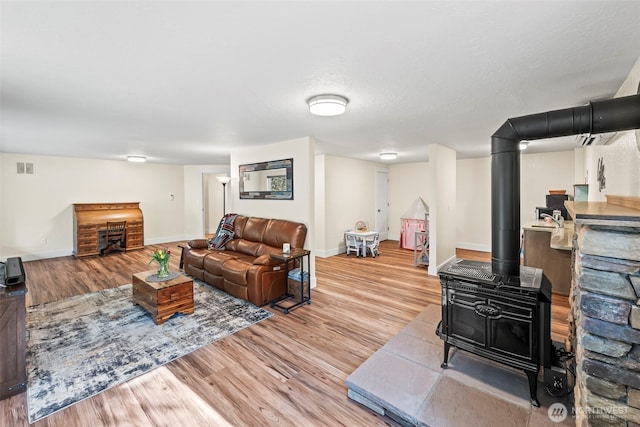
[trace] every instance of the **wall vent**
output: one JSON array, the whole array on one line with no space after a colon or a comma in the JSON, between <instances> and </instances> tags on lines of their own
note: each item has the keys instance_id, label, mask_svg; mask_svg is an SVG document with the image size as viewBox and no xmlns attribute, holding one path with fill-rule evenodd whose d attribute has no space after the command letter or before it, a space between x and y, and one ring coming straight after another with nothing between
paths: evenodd
<instances>
[{"instance_id":1,"label":"wall vent","mask_svg":"<svg viewBox=\"0 0 640 427\"><path fill-rule=\"evenodd\" d=\"M587 147L589 146L604 145L613 138L612 137L617 133L616 132L608 132L610 133L594 134L588 134L578 135L576 138L576 143L581 146Z\"/></svg>"}]
</instances>

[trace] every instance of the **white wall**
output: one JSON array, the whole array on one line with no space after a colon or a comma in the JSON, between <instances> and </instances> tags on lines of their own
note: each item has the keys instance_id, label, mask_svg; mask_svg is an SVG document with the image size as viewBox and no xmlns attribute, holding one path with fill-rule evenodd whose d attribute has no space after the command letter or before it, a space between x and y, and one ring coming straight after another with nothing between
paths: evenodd
<instances>
[{"instance_id":1,"label":"white wall","mask_svg":"<svg viewBox=\"0 0 640 427\"><path fill-rule=\"evenodd\" d=\"M316 155L314 168L315 172L314 187L315 187L314 192L315 197L314 204L314 212L315 224L314 237L316 244L316 256L326 257L326 216L325 214L326 198L325 171L326 155Z\"/></svg>"},{"instance_id":2,"label":"white wall","mask_svg":"<svg viewBox=\"0 0 640 427\"><path fill-rule=\"evenodd\" d=\"M588 172L589 196L589 201L606 201L606 195L615 195L640 197L640 151L636 144L636 135L634 131L618 132L615 142L612 140L610 145L591 147L587 148L584 159L585 163L585 168ZM604 168L605 186L601 190L597 179L598 162L601 158Z\"/></svg>"},{"instance_id":3,"label":"white wall","mask_svg":"<svg viewBox=\"0 0 640 427\"><path fill-rule=\"evenodd\" d=\"M608 145L587 148L584 157L584 164L580 166L585 170L588 176L589 192L589 201L606 201L606 194L615 195L640 197L640 130L617 132ZM616 97L635 95L640 84L640 58L634 66L618 91ZM597 179L598 159L602 159L604 166L605 188L600 191Z\"/></svg>"},{"instance_id":4,"label":"white wall","mask_svg":"<svg viewBox=\"0 0 640 427\"><path fill-rule=\"evenodd\" d=\"M535 218L535 207L546 207L546 196L550 190L566 190L568 195L573 195L573 185L577 183L574 174L574 152L570 151L535 154L521 154L521 225Z\"/></svg>"},{"instance_id":5,"label":"white wall","mask_svg":"<svg viewBox=\"0 0 640 427\"><path fill-rule=\"evenodd\" d=\"M456 170L456 246L459 248L489 252L491 248L491 157L458 160Z\"/></svg>"},{"instance_id":6,"label":"white wall","mask_svg":"<svg viewBox=\"0 0 640 427\"><path fill-rule=\"evenodd\" d=\"M430 144L429 149L429 157L431 166L429 172L428 196L426 201L429 206L429 249L430 247L428 273L436 276L438 268L455 256L456 228L456 157L455 151L437 144Z\"/></svg>"},{"instance_id":7,"label":"white wall","mask_svg":"<svg viewBox=\"0 0 640 427\"><path fill-rule=\"evenodd\" d=\"M21 256L25 260L71 255L73 248L73 203L112 202L139 202L144 216L144 235L146 244L179 240L183 237L184 201L183 167L175 165L147 164L135 164L124 161L113 161L4 153L1 157L2 165L0 221L3 229L0 245L0 257ZM34 174L17 174L16 162L34 163Z\"/></svg>"},{"instance_id":8,"label":"white wall","mask_svg":"<svg viewBox=\"0 0 640 427\"><path fill-rule=\"evenodd\" d=\"M4 172L4 154L0 152L0 258L3 257L3 247L2 242L5 242L5 234L4 230L5 228L4 223L5 211L5 204L3 200L3 193L4 185L1 184L5 181Z\"/></svg>"}]
</instances>

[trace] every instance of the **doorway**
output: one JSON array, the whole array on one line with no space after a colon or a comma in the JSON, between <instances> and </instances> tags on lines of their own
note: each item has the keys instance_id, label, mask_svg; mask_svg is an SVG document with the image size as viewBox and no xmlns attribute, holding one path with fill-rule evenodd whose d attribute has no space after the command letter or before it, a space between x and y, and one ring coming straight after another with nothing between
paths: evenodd
<instances>
[{"instance_id":1,"label":"doorway","mask_svg":"<svg viewBox=\"0 0 640 427\"><path fill-rule=\"evenodd\" d=\"M203 202L202 205L204 236L215 234L220 221L223 216L223 197L227 197L223 192L224 188L217 178L219 176L229 176L224 173L202 173Z\"/></svg>"}]
</instances>

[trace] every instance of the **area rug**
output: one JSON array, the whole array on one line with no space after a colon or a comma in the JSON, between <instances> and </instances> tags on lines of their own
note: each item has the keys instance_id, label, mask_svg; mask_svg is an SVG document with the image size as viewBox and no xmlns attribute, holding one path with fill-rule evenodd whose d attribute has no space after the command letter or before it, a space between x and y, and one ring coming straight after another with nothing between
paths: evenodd
<instances>
[{"instance_id":1,"label":"area rug","mask_svg":"<svg viewBox=\"0 0 640 427\"><path fill-rule=\"evenodd\" d=\"M194 314L188 315L176 314L161 325L156 325L149 314L141 307L132 303L132 285L126 285L59 301L34 306L27 308L27 338L28 412L30 423L142 374L271 316L269 312L194 279Z\"/></svg>"}]
</instances>

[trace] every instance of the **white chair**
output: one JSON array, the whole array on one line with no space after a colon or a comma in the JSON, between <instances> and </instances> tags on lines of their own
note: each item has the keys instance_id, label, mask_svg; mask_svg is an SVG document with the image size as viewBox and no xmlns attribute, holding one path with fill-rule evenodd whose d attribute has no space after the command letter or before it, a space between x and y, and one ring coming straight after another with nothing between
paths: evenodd
<instances>
[{"instance_id":1,"label":"white chair","mask_svg":"<svg viewBox=\"0 0 640 427\"><path fill-rule=\"evenodd\" d=\"M347 256L352 252L350 251L355 251L356 255L356 256L360 256L360 252L361 248L359 240L354 235L346 234L345 233L346 252Z\"/></svg>"},{"instance_id":2,"label":"white chair","mask_svg":"<svg viewBox=\"0 0 640 427\"><path fill-rule=\"evenodd\" d=\"M378 255L379 255L379 248L378 250L379 245L380 237L378 233L376 233L373 237L372 239L367 239L365 243L365 247L363 248L364 252L365 250L364 255L366 255L368 250L371 254L374 258Z\"/></svg>"}]
</instances>

